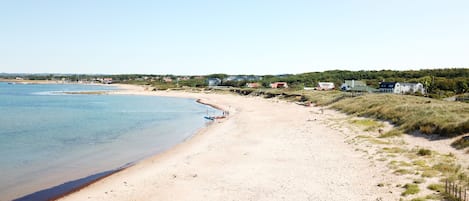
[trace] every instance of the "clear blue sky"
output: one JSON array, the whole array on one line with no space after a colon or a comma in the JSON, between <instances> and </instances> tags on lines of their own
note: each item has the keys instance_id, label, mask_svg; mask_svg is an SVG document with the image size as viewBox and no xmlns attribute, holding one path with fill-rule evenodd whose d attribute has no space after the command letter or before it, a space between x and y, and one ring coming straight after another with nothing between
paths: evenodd
<instances>
[{"instance_id":1,"label":"clear blue sky","mask_svg":"<svg viewBox=\"0 0 469 201\"><path fill-rule=\"evenodd\" d=\"M112 73L193 74L225 73L232 74L265 74L298 73L336 69L359 70L443 68L448 67L469 67L469 0L330 0L326 1L310 0L301 1L295 0L239 0L233 1L211 0L176 0L160 1L126 0L0 0L0 72L45 73Z\"/></svg>"}]
</instances>

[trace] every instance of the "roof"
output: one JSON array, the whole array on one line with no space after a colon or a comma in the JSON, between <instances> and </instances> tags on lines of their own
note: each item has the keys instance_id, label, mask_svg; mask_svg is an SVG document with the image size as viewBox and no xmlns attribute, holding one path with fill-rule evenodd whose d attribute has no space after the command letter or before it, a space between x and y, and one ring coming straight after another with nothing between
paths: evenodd
<instances>
[{"instance_id":1,"label":"roof","mask_svg":"<svg viewBox=\"0 0 469 201\"><path fill-rule=\"evenodd\" d=\"M384 88L390 89L395 88L395 86L397 82L381 82L379 86L379 88L385 89Z\"/></svg>"}]
</instances>

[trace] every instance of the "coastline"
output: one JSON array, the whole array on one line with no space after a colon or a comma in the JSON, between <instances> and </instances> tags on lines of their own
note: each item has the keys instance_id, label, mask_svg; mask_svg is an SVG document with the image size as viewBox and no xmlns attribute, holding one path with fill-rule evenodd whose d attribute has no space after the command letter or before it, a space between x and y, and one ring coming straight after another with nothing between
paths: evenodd
<instances>
[{"instance_id":1,"label":"coastline","mask_svg":"<svg viewBox=\"0 0 469 201\"><path fill-rule=\"evenodd\" d=\"M86 175L80 178L75 177L71 177L71 180L68 180L63 183L53 186L44 186L43 188L33 192L29 191L30 192L24 191L29 194L24 194L18 197L9 198L15 201L40 200L56 200L61 198L67 195L78 191L98 181L131 167L140 161L144 160L149 157L160 154L160 153L165 151L164 149L163 151L159 151L147 156L142 158L134 159L126 164L118 167L110 167L111 169L96 173L92 175ZM124 89L125 91L126 87L114 85L115 89L111 91L96 91L87 92L89 91L71 92L63 92L69 94L101 95L114 95L112 94L121 95L143 95L141 94L134 94L126 92L124 93L118 90ZM199 104L208 106L216 109L220 108L215 105L210 104L203 101L199 99L192 98L188 98ZM193 131L191 135L179 142L178 144L186 141L191 139L195 135L202 129L208 126L206 125ZM58 83L40 82L34 84L51 84L53 85ZM131 85L125 85L123 86L131 87Z\"/></svg>"},{"instance_id":2,"label":"coastline","mask_svg":"<svg viewBox=\"0 0 469 201\"><path fill-rule=\"evenodd\" d=\"M438 183L439 177L421 179L419 174L409 175L397 173L396 161L403 164L413 163L415 158L405 158L420 148L430 148L436 150L432 155L445 161L449 159L469 165L462 152L449 148L449 140L441 141L432 141L409 135L398 138L383 139L377 138L377 133L350 122L365 119L348 115L332 110L324 110L314 107L306 107L277 99L206 92L166 91L152 91L142 86L113 84L120 89L103 93L113 95L136 95L187 98L193 99L198 102L234 114L227 118L215 120L210 126L202 128L185 140L169 149L138 161L130 166L96 179L54 198L60 200L223 200L231 199L242 200L402 200L403 185L407 183L424 182L421 186ZM404 199L417 198L422 195L437 196L439 194L423 188L421 193ZM393 146L402 147L402 154L386 153ZM384 125L384 131L392 129L392 125Z\"/></svg>"},{"instance_id":3,"label":"coastline","mask_svg":"<svg viewBox=\"0 0 469 201\"><path fill-rule=\"evenodd\" d=\"M323 200L373 200L380 197L395 199L397 195L389 194L386 188L376 187L375 183L379 182L380 170L363 170L370 167L369 161L362 158L343 142L343 137L335 131L322 125L319 121L309 121L312 113L319 117L319 108L303 108L291 103L254 97L249 98L232 95L225 95L206 93L168 92L164 91L152 92L138 86L125 86L118 86L126 89L110 92L110 94L145 95L200 99L202 103L229 111L232 115L227 119L218 120L213 124L200 130L189 139L159 154L143 160L128 168L106 177L59 199L61 200L224 200L233 198L243 200L251 199L258 200L302 200L306 199ZM275 121L279 118L271 115L277 112L286 112L286 121L270 125L265 123L266 118ZM353 178L366 178L365 185ZM255 129L268 129L256 135ZM269 115L260 117L256 116L268 111ZM334 138L329 146L323 147L330 141L329 137ZM299 169L297 173L287 171L290 169ZM316 144L317 149L312 147L309 143ZM248 114L257 113L256 108L262 111L258 114ZM315 136L321 141L315 143ZM270 151L260 149L262 146ZM333 188L336 193L330 194ZM315 156L315 151L321 153ZM294 158L291 154L300 156ZM299 117L287 118L294 115ZM284 140L287 145L282 145ZM232 163L227 158L233 159Z\"/></svg>"}]
</instances>

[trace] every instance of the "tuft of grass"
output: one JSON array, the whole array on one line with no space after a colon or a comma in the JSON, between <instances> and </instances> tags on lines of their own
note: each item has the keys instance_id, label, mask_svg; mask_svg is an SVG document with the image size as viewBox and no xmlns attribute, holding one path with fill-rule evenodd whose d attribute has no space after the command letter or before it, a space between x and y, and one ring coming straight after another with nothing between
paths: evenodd
<instances>
[{"instance_id":1,"label":"tuft of grass","mask_svg":"<svg viewBox=\"0 0 469 201\"><path fill-rule=\"evenodd\" d=\"M367 139L370 143L375 144L387 145L391 143L385 141L374 138L369 138Z\"/></svg>"},{"instance_id":2,"label":"tuft of grass","mask_svg":"<svg viewBox=\"0 0 469 201\"><path fill-rule=\"evenodd\" d=\"M414 179L413 182L415 184L420 184L425 182L425 179L421 178L416 178L418 179Z\"/></svg>"},{"instance_id":3,"label":"tuft of grass","mask_svg":"<svg viewBox=\"0 0 469 201\"><path fill-rule=\"evenodd\" d=\"M415 173L411 170L407 169L398 169L392 173L394 173L394 174L398 175L413 174Z\"/></svg>"},{"instance_id":4,"label":"tuft of grass","mask_svg":"<svg viewBox=\"0 0 469 201\"><path fill-rule=\"evenodd\" d=\"M427 186L428 189L433 191L440 192L444 192L445 188L446 187L442 184L431 184Z\"/></svg>"},{"instance_id":5,"label":"tuft of grass","mask_svg":"<svg viewBox=\"0 0 469 201\"><path fill-rule=\"evenodd\" d=\"M430 170L426 170L422 172L421 176L423 177L432 178L430 177L435 177L440 175L440 172L436 170L428 169Z\"/></svg>"},{"instance_id":6,"label":"tuft of grass","mask_svg":"<svg viewBox=\"0 0 469 201\"><path fill-rule=\"evenodd\" d=\"M381 149L384 150L382 151L389 153L401 153L405 152L405 150L401 148L397 147L385 147Z\"/></svg>"},{"instance_id":7,"label":"tuft of grass","mask_svg":"<svg viewBox=\"0 0 469 201\"><path fill-rule=\"evenodd\" d=\"M379 158L375 160L383 162L389 160L386 158Z\"/></svg>"},{"instance_id":8,"label":"tuft of grass","mask_svg":"<svg viewBox=\"0 0 469 201\"><path fill-rule=\"evenodd\" d=\"M416 166L421 168L425 168L428 167L426 161L424 160L414 160L412 164Z\"/></svg>"},{"instance_id":9,"label":"tuft of grass","mask_svg":"<svg viewBox=\"0 0 469 201\"><path fill-rule=\"evenodd\" d=\"M427 199L430 200L442 200L442 196L437 194L431 194L424 197Z\"/></svg>"},{"instance_id":10,"label":"tuft of grass","mask_svg":"<svg viewBox=\"0 0 469 201\"><path fill-rule=\"evenodd\" d=\"M414 198L410 200L412 201L425 201L428 199L424 197L417 197L419 198Z\"/></svg>"},{"instance_id":11,"label":"tuft of grass","mask_svg":"<svg viewBox=\"0 0 469 201\"><path fill-rule=\"evenodd\" d=\"M469 147L469 136L464 136L466 137L462 137L452 143L451 142L451 146L457 149L463 149Z\"/></svg>"},{"instance_id":12,"label":"tuft of grass","mask_svg":"<svg viewBox=\"0 0 469 201\"><path fill-rule=\"evenodd\" d=\"M349 121L351 122L349 123L360 126L364 128L364 131L377 131L378 129L383 127L383 124L372 119L354 119Z\"/></svg>"},{"instance_id":13,"label":"tuft of grass","mask_svg":"<svg viewBox=\"0 0 469 201\"><path fill-rule=\"evenodd\" d=\"M453 174L458 172L461 168L461 166L459 165L454 164L450 163L439 163L435 165L432 168L439 171L444 174Z\"/></svg>"},{"instance_id":14,"label":"tuft of grass","mask_svg":"<svg viewBox=\"0 0 469 201\"><path fill-rule=\"evenodd\" d=\"M432 153L432 151L428 149L424 149L422 148L418 150L417 155L422 156L430 156Z\"/></svg>"},{"instance_id":15,"label":"tuft of grass","mask_svg":"<svg viewBox=\"0 0 469 201\"><path fill-rule=\"evenodd\" d=\"M417 184L406 184L404 185L405 191L400 195L405 196L419 193L420 191L420 190Z\"/></svg>"},{"instance_id":16,"label":"tuft of grass","mask_svg":"<svg viewBox=\"0 0 469 201\"><path fill-rule=\"evenodd\" d=\"M378 136L378 138L386 138L395 137L399 137L403 135L402 131L401 131L397 129L393 129L389 131Z\"/></svg>"}]
</instances>

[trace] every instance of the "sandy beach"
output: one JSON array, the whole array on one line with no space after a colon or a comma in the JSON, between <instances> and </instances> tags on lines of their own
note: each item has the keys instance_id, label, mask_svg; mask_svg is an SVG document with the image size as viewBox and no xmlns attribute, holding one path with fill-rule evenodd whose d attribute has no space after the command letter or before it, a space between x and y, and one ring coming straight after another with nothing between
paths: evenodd
<instances>
[{"instance_id":1,"label":"sandy beach","mask_svg":"<svg viewBox=\"0 0 469 201\"><path fill-rule=\"evenodd\" d=\"M381 200L396 200L400 195L391 193L388 188L381 188L376 185L382 181L382 171L373 167L371 163L359 153L354 151L353 147L344 142L344 135L324 125L319 120L322 115L319 108L299 106L295 104L274 100L269 100L256 97L245 97L229 95L177 92L149 92L137 87L130 90L125 90L113 93L122 94L151 95L195 98L230 111L230 118L216 121L211 125L201 130L191 139L163 153L140 162L131 167L97 182L59 200L231 200Z\"/></svg>"}]
</instances>

